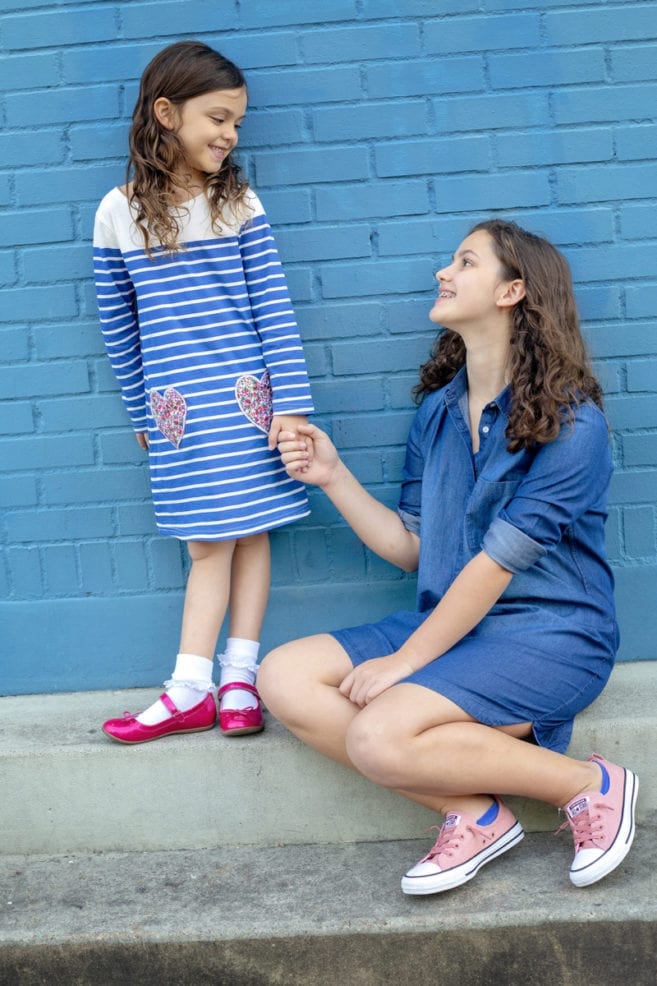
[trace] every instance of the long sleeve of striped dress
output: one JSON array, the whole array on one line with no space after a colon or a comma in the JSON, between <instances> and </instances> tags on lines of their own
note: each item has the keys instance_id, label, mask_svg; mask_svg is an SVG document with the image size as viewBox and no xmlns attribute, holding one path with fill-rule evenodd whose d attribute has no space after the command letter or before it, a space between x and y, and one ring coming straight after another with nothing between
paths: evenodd
<instances>
[{"instance_id":1,"label":"long sleeve of striped dress","mask_svg":"<svg viewBox=\"0 0 657 986\"><path fill-rule=\"evenodd\" d=\"M267 436L272 414L310 414L313 406L303 351L285 279L269 224L258 197L251 191L243 211L229 215L219 234L212 228L206 196L198 196L181 209L181 250L173 255L157 248L149 259L132 219L127 198L116 188L103 199L97 212L94 235L94 262L99 311L105 344L135 431L148 430L150 475L157 525L162 533L185 539L211 540L238 537L285 524L309 513L304 487L286 475L277 452L267 450Z\"/></svg>"},{"instance_id":2,"label":"long sleeve of striped dress","mask_svg":"<svg viewBox=\"0 0 657 986\"><path fill-rule=\"evenodd\" d=\"M135 290L120 250L109 245L113 239L112 230L97 227L98 239L109 243L107 247L95 250L95 278L98 309L106 348L111 365L121 389L123 401L135 431L146 431L146 414L143 371L136 305Z\"/></svg>"}]
</instances>

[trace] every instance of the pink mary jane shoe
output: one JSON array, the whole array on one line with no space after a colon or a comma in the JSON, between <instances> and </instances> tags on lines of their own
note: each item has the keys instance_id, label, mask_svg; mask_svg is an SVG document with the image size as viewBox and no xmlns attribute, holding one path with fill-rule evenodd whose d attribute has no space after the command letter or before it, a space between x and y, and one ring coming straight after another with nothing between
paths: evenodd
<instances>
[{"instance_id":1,"label":"pink mary jane shoe","mask_svg":"<svg viewBox=\"0 0 657 986\"><path fill-rule=\"evenodd\" d=\"M154 725L145 725L137 721L136 716L126 712L122 718L110 719L103 724L102 729L112 739L127 744L135 744L147 742L167 735L203 731L213 728L216 722L217 711L213 694L209 693L201 702L186 711L179 710L167 694L163 693L159 698L172 715L163 721Z\"/></svg>"},{"instance_id":2,"label":"pink mary jane shoe","mask_svg":"<svg viewBox=\"0 0 657 986\"><path fill-rule=\"evenodd\" d=\"M245 735L259 732L264 729L264 721L260 704L260 698L255 686L246 683L232 682L221 687L218 692L219 701L227 691L241 689L249 692L255 697L256 705L237 710L219 710L219 720L220 728L223 734L233 736Z\"/></svg>"}]
</instances>

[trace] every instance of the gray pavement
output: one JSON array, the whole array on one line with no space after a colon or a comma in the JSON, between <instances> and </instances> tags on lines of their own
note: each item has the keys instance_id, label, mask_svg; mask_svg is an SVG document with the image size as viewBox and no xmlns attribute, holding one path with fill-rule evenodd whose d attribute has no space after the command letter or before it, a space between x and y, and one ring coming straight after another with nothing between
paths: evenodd
<instances>
[{"instance_id":1,"label":"gray pavement","mask_svg":"<svg viewBox=\"0 0 657 986\"><path fill-rule=\"evenodd\" d=\"M560 820L554 810L517 799L508 799L529 833L521 845L483 870L473 882L446 894L416 899L401 895L399 877L429 848L431 834L417 841L436 817L317 755L269 719L264 735L227 740L217 730L136 747L113 744L98 729L103 718L148 704L153 690L0 698L0 986L169 986L373 986L402 983L460 986L576 986L657 986L657 661L619 665L602 697L577 720L570 753L584 758L593 750L631 766L641 777L636 845L622 867L595 887L577 890L567 880L572 844L569 834L552 837Z\"/></svg>"},{"instance_id":2,"label":"gray pavement","mask_svg":"<svg viewBox=\"0 0 657 986\"><path fill-rule=\"evenodd\" d=\"M0 856L0 980L4 986L30 986L34 983L74 984L215 983L238 986L281 984L288 986L372 986L389 982L487 984L541 983L654 986L657 948L657 816L640 826L632 852L615 873L591 888L575 889L566 876L573 848L570 834L531 833L518 847L482 870L471 883L448 893L420 898L404 897L399 888L399 877L427 848L431 840L314 846L298 845L163 852L17 856Z\"/></svg>"}]
</instances>

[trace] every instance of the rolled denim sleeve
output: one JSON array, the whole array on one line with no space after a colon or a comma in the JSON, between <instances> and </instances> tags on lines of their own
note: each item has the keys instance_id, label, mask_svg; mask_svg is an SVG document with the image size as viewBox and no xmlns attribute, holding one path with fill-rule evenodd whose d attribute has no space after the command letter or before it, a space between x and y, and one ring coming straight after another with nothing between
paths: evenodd
<instances>
[{"instance_id":1,"label":"rolled denim sleeve","mask_svg":"<svg viewBox=\"0 0 657 986\"><path fill-rule=\"evenodd\" d=\"M490 525L483 538L482 549L503 567L515 573L528 569L561 540L565 531L589 510L606 511L606 498L611 472L611 457L607 422L601 411L595 406L584 404L576 409L574 424L565 424L559 437L538 450L526 475L510 500Z\"/></svg>"},{"instance_id":2,"label":"rolled denim sleeve","mask_svg":"<svg viewBox=\"0 0 657 986\"><path fill-rule=\"evenodd\" d=\"M516 574L529 568L548 552L546 548L500 517L493 521L486 534L482 544L482 548L486 554L504 568Z\"/></svg>"},{"instance_id":3,"label":"rolled denim sleeve","mask_svg":"<svg viewBox=\"0 0 657 986\"><path fill-rule=\"evenodd\" d=\"M406 451L398 513L406 529L419 536L420 528L422 490L422 480L425 462L425 458L422 449L422 437L424 425L425 404L417 410L412 424L407 442Z\"/></svg>"},{"instance_id":4,"label":"rolled denim sleeve","mask_svg":"<svg viewBox=\"0 0 657 986\"><path fill-rule=\"evenodd\" d=\"M421 524L421 518L419 514L416 515L398 508L398 514L405 528L406 529L419 537Z\"/></svg>"}]
</instances>

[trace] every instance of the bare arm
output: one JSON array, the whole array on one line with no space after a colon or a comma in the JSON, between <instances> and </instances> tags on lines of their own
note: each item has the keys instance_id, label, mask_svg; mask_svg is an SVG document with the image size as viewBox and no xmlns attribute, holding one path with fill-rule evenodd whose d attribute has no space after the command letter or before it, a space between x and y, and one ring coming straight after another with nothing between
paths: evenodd
<instances>
[{"instance_id":1,"label":"bare arm","mask_svg":"<svg viewBox=\"0 0 657 986\"><path fill-rule=\"evenodd\" d=\"M362 707L391 686L441 656L471 631L486 615L505 590L513 575L484 553L480 551L461 571L431 614L398 651L388 656L365 662L349 673L340 686L340 691L353 702Z\"/></svg>"},{"instance_id":2,"label":"bare arm","mask_svg":"<svg viewBox=\"0 0 657 986\"><path fill-rule=\"evenodd\" d=\"M417 670L443 654L470 632L486 615L510 583L513 575L482 551L469 561L458 575L429 617L411 636L400 651L413 669Z\"/></svg>"},{"instance_id":3,"label":"bare arm","mask_svg":"<svg viewBox=\"0 0 657 986\"><path fill-rule=\"evenodd\" d=\"M419 557L419 538L405 528L398 514L382 504L369 494L341 461L335 448L326 434L314 425L303 425L297 428L296 436L290 432L280 432L278 446L288 473L304 482L319 486L331 500L360 539L376 554L406 571L416 571Z\"/></svg>"},{"instance_id":4,"label":"bare arm","mask_svg":"<svg viewBox=\"0 0 657 986\"><path fill-rule=\"evenodd\" d=\"M481 551L462 569L432 613L396 653L365 662L352 670L341 683L340 691L361 708L391 686L441 656L472 630L486 615L508 586L513 575ZM296 439L293 433L285 432L280 435L279 449L289 474L322 488L362 540L383 557L409 571L416 569L419 555L419 539L405 529L398 515L371 497L344 465L327 436L314 425L299 427Z\"/></svg>"}]
</instances>

